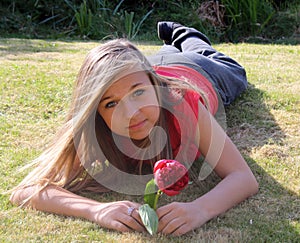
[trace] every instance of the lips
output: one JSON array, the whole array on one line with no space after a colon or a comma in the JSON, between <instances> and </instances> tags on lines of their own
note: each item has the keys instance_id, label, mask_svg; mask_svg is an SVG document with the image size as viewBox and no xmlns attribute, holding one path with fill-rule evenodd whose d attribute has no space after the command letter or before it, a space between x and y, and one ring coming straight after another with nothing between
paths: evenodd
<instances>
[{"instance_id":1,"label":"lips","mask_svg":"<svg viewBox=\"0 0 300 243\"><path fill-rule=\"evenodd\" d=\"M131 130L139 129L139 128L143 127L147 120L146 119L142 121L129 126L128 128Z\"/></svg>"}]
</instances>

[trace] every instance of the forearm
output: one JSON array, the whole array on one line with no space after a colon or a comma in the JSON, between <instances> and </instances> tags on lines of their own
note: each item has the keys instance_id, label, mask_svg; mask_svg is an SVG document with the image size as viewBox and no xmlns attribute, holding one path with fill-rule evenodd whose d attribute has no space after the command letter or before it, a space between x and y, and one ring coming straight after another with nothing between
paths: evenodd
<instances>
[{"instance_id":1,"label":"forearm","mask_svg":"<svg viewBox=\"0 0 300 243\"><path fill-rule=\"evenodd\" d=\"M31 206L36 209L41 211L53 213L67 216L80 217L96 223L102 227L116 230L124 232L134 230L141 232L145 230L138 214L137 211L128 216L128 208L139 208L140 204L128 201L121 201L105 203L92 200L72 193L59 187L49 186L34 196L27 205ZM19 190L11 196L11 201L16 204L21 204L24 199L28 197L31 193L34 193L34 188L30 187L24 190Z\"/></svg>"},{"instance_id":2,"label":"forearm","mask_svg":"<svg viewBox=\"0 0 300 243\"><path fill-rule=\"evenodd\" d=\"M58 214L61 215L79 217L87 219L93 221L91 213L91 208L95 205L99 205L99 202L86 198L77 195L59 187L53 186L48 186L43 190L32 197L26 205L41 211ZM12 203L20 205L24 199L31 195L35 193L34 187L28 187L28 188L17 191L11 198Z\"/></svg>"},{"instance_id":3,"label":"forearm","mask_svg":"<svg viewBox=\"0 0 300 243\"><path fill-rule=\"evenodd\" d=\"M227 176L214 188L210 191L197 199L194 202L197 206L202 212L204 210L207 214L207 220L208 220L226 211L247 198L254 194L258 192L258 185L252 173L240 172L233 172Z\"/></svg>"}]
</instances>

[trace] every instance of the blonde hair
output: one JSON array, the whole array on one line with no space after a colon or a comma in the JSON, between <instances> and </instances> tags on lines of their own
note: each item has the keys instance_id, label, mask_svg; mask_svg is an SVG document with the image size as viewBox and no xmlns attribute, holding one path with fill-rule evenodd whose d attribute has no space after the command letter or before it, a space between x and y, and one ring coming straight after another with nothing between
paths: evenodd
<instances>
[{"instance_id":1,"label":"blonde hair","mask_svg":"<svg viewBox=\"0 0 300 243\"><path fill-rule=\"evenodd\" d=\"M89 174L87 170L95 165L95 162L101 162L101 170L105 169L107 161L120 169L125 171L131 169L123 165L127 163L119 163L119 159L124 159L121 154L116 152L116 147L113 147L113 141L104 140L102 136L109 136L109 132L97 110L100 98L112 83L130 72L142 70L146 71L153 85L158 86L173 87L173 90L183 90L189 88L198 89L195 87L191 87L188 82L174 82L174 79L170 79L159 76L154 72L150 64L142 53L132 44L126 40L120 39L110 41L91 50L86 57L79 72L75 83L71 105L64 124L60 129L47 149L31 164L36 166L13 191L32 186L38 186L37 193L49 185L54 185L65 188L71 191L76 192L83 189L94 191L104 191L107 189L95 181ZM151 161L151 165L157 160L163 158L172 158L172 150L169 140L166 146L162 152ZM159 126L166 127L166 123L162 113L159 120ZM138 172L142 173L143 164L140 160ZM158 99L160 103L164 102L162 97L158 93ZM95 135L92 134L96 134L96 141L90 141ZM143 146L146 147L149 142L146 140ZM98 154L99 148L99 144L102 150ZM201 93L201 89L196 91ZM205 99L205 94L201 94ZM130 171L135 173L138 171Z\"/></svg>"}]
</instances>

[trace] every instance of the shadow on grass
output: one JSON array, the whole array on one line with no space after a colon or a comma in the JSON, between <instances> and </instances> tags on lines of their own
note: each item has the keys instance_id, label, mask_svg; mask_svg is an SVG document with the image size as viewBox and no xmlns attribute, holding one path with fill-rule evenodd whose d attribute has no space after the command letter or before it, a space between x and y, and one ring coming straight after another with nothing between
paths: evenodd
<instances>
[{"instance_id":1,"label":"shadow on grass","mask_svg":"<svg viewBox=\"0 0 300 243\"><path fill-rule=\"evenodd\" d=\"M226 108L227 124L228 128L227 131L228 135L232 138L240 150L250 152L255 147L261 147L266 144L274 143L282 146L283 140L287 137L278 125L272 114L269 111L269 109L264 102L266 96L265 92L261 91L250 84L246 92L243 93L233 104Z\"/></svg>"},{"instance_id":2,"label":"shadow on grass","mask_svg":"<svg viewBox=\"0 0 300 243\"><path fill-rule=\"evenodd\" d=\"M249 213L245 208L246 216L248 212L252 219L253 224L246 226L252 233L253 239L257 240L283 242L296 242L300 234L298 224L298 229L293 226L293 222L299 222L300 203L300 199L298 195L284 187L269 174L254 160L248 154L254 149L258 149L266 145L272 145L283 146L286 135L279 126L274 117L270 112L264 101L266 96L264 92L250 85L247 91L243 93L239 99L226 109L228 127L227 132L237 146L243 154L255 175L260 185L260 189L259 193L244 204L249 207ZM284 159L282 152L272 150L265 154L266 158L271 163L269 156L278 158L282 157ZM241 221L241 227L245 227L242 217L235 219Z\"/></svg>"}]
</instances>

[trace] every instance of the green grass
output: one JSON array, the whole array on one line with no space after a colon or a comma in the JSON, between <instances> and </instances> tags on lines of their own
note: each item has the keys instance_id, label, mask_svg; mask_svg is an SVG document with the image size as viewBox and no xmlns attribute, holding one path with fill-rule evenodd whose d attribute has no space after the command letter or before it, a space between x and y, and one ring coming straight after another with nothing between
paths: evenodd
<instances>
[{"instance_id":1,"label":"green grass","mask_svg":"<svg viewBox=\"0 0 300 243\"><path fill-rule=\"evenodd\" d=\"M148 234L130 233L124 234L104 229L88 221L49 214L28 209L16 208L9 203L8 195L0 195L0 242L197 242L202 241L233 242L298 242L300 233L300 135L299 131L300 111L300 83L299 79L300 61L300 46L284 45L230 44L222 44L215 47L239 61L246 68L250 85L249 89L227 109L227 132L242 152L255 174L260 184L260 190L258 194L209 222L200 228L182 237L170 237L159 235L151 238ZM87 51L99 44L95 42L75 42L11 39L0 39L0 88L1 92L0 111L0 192L4 192L16 185L27 173L19 169L38 155L47 144L62 121L69 104L73 81ZM200 187L193 185L180 195L174 198L164 198L160 203L165 203L171 200L191 200L207 190L213 183L213 178L208 178L206 182L202 182ZM131 199L141 202L143 198L113 193L92 196L103 201ZM154 53L159 47L158 45L138 45L147 54Z\"/></svg>"}]
</instances>

